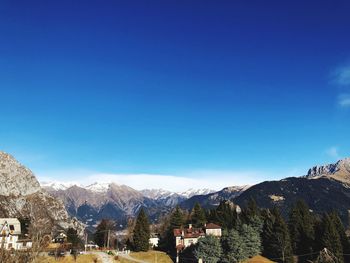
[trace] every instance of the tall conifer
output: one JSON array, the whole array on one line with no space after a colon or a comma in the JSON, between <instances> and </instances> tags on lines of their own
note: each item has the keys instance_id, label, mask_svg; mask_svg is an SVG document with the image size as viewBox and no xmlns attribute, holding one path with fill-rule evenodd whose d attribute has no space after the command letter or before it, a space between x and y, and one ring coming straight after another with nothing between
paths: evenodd
<instances>
[{"instance_id":1,"label":"tall conifer","mask_svg":"<svg viewBox=\"0 0 350 263\"><path fill-rule=\"evenodd\" d=\"M148 218L143 208L141 208L136 221L133 233L133 237L134 249L136 251L148 251L149 247L150 230L150 226Z\"/></svg>"}]
</instances>

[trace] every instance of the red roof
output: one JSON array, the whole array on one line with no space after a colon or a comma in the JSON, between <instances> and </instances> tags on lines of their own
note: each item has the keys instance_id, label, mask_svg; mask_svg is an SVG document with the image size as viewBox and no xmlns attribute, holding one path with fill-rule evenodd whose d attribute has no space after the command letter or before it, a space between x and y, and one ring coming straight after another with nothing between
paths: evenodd
<instances>
[{"instance_id":1,"label":"red roof","mask_svg":"<svg viewBox=\"0 0 350 263\"><path fill-rule=\"evenodd\" d=\"M208 229L221 229L221 226L217 225L213 223L210 223L206 224L205 228Z\"/></svg>"},{"instance_id":2,"label":"red roof","mask_svg":"<svg viewBox=\"0 0 350 263\"><path fill-rule=\"evenodd\" d=\"M175 237L192 238L197 238L201 236L204 236L205 234L203 230L204 229L198 228L187 228L183 229L174 229L173 232Z\"/></svg>"}]
</instances>

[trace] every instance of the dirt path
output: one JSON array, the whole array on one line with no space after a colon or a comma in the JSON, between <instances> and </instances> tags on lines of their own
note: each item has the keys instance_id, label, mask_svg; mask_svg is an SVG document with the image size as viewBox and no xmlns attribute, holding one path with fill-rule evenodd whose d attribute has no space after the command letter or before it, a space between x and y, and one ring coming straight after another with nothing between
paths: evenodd
<instances>
[{"instance_id":1,"label":"dirt path","mask_svg":"<svg viewBox=\"0 0 350 263\"><path fill-rule=\"evenodd\" d=\"M97 255L102 262L103 263L113 263L115 262L112 257L112 256L109 255L104 252L94 252L91 254L93 254Z\"/></svg>"}]
</instances>

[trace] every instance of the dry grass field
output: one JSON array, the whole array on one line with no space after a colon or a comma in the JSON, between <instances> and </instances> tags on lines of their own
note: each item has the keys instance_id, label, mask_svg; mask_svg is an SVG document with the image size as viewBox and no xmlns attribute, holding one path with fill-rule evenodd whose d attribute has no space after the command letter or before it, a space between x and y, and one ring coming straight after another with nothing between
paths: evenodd
<instances>
[{"instance_id":1,"label":"dry grass field","mask_svg":"<svg viewBox=\"0 0 350 263\"><path fill-rule=\"evenodd\" d=\"M158 263L171 263L173 262L167 254L163 252L157 251L149 251L147 252L133 252L129 255L133 258L145 261L151 263L157 262Z\"/></svg>"},{"instance_id":2,"label":"dry grass field","mask_svg":"<svg viewBox=\"0 0 350 263\"><path fill-rule=\"evenodd\" d=\"M270 260L259 255L257 256L256 256L252 258L245 261L243 262L246 263L274 263L274 262Z\"/></svg>"},{"instance_id":3,"label":"dry grass field","mask_svg":"<svg viewBox=\"0 0 350 263\"><path fill-rule=\"evenodd\" d=\"M41 257L37 259L35 263L101 263L101 262L96 255L92 255L88 254L89 255L78 255L77 260L75 262L73 256L67 256L60 258L57 259L57 260L53 257Z\"/></svg>"}]
</instances>

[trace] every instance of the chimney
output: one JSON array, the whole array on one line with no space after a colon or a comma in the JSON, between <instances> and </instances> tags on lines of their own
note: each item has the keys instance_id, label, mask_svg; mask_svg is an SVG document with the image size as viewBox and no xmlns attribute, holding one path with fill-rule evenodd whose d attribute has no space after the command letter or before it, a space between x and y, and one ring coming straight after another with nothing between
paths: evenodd
<instances>
[{"instance_id":1,"label":"chimney","mask_svg":"<svg viewBox=\"0 0 350 263\"><path fill-rule=\"evenodd\" d=\"M189 229L192 229L192 224L189 224Z\"/></svg>"}]
</instances>

